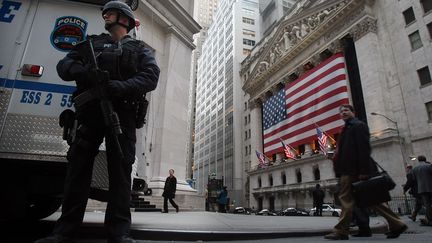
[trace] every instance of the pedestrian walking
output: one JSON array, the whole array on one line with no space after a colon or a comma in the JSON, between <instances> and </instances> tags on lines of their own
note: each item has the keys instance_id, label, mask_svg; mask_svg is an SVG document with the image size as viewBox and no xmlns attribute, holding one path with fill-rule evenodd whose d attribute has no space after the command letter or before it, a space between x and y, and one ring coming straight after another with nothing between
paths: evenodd
<instances>
[{"instance_id":1,"label":"pedestrian walking","mask_svg":"<svg viewBox=\"0 0 432 243\"><path fill-rule=\"evenodd\" d=\"M422 155L418 156L419 164L413 168L412 173L413 171L414 178L417 183L417 190L418 194L422 199L423 204L426 209L426 219L421 220L422 225L432 226L432 165L426 161L426 157Z\"/></svg>"},{"instance_id":2,"label":"pedestrian walking","mask_svg":"<svg viewBox=\"0 0 432 243\"><path fill-rule=\"evenodd\" d=\"M349 239L349 228L353 215L353 209L355 205L355 201L353 195L351 186L352 182L367 179L378 171L373 160L370 156L371 152L369 128L365 123L357 119L354 114L354 108L350 105L346 104L339 107L339 113L345 124L339 137L337 149L333 159L333 163L336 176L340 178L340 189L339 196L342 211L338 223L334 226L333 233L327 235L323 238L333 240L345 240ZM383 203L372 207L385 218L389 226L389 230L386 234L388 238L396 238L407 229L406 225L387 205Z\"/></svg>"},{"instance_id":3,"label":"pedestrian walking","mask_svg":"<svg viewBox=\"0 0 432 243\"><path fill-rule=\"evenodd\" d=\"M178 206L173 199L175 198L176 189L177 181L175 176L174 175L174 171L175 170L171 169L169 171L169 175L166 179L164 187L164 191L162 195L164 198L164 202L163 209L162 213L168 213L168 199L170 203L174 208L175 208L177 213L179 212L179 208Z\"/></svg>"},{"instance_id":4,"label":"pedestrian walking","mask_svg":"<svg viewBox=\"0 0 432 243\"><path fill-rule=\"evenodd\" d=\"M108 243L128 243L135 242L129 235L131 220L130 206L131 190L131 169L135 156L136 129L138 125L137 114L138 108L136 104L149 92L156 88L160 71L150 50L146 48L144 43L129 36L128 32L135 27L135 19L131 9L125 2L111 1L103 5L102 16L105 22L105 28L110 34L91 35L86 38L92 40L98 66L101 72L97 72L91 65L91 61L80 53L77 48L73 49L58 63L57 68L58 75L65 81L76 81L77 89L74 96L77 124L77 131L67 154L68 164L68 170L65 182L61 215L57 222L51 236L35 242L40 243L50 243L71 242L80 226L83 219L89 194L94 160L99 151L99 147L105 139L109 180L109 193L105 215L105 225L108 236ZM106 95L118 117L121 133L117 135L119 145L122 151L123 157L118 151L117 143L112 135L107 135L108 127L105 122L101 105L101 96L94 95L92 91L101 80L96 79L104 78ZM87 99L78 106L77 100L79 95L87 95Z\"/></svg>"},{"instance_id":5,"label":"pedestrian walking","mask_svg":"<svg viewBox=\"0 0 432 243\"><path fill-rule=\"evenodd\" d=\"M412 165L407 164L406 169L406 176L407 180L405 184L404 186L403 184L404 195L409 189L409 193L413 198L414 196L415 204L414 209L411 215L409 216L408 216L411 220L415 222L416 221L416 217L418 213L421 209L423 205L422 200L422 199L418 193L417 186L417 182L413 173L412 169L413 169Z\"/></svg>"},{"instance_id":6,"label":"pedestrian walking","mask_svg":"<svg viewBox=\"0 0 432 243\"><path fill-rule=\"evenodd\" d=\"M228 193L227 188L225 185L222 190L219 192L217 200L219 208L219 212L224 213L226 213L228 201Z\"/></svg>"},{"instance_id":7,"label":"pedestrian walking","mask_svg":"<svg viewBox=\"0 0 432 243\"><path fill-rule=\"evenodd\" d=\"M325 194L323 190L321 188L320 184L316 184L315 188L312 193L313 197L313 205L315 208L316 209L314 215L317 216L322 216L322 211L324 200Z\"/></svg>"}]
</instances>

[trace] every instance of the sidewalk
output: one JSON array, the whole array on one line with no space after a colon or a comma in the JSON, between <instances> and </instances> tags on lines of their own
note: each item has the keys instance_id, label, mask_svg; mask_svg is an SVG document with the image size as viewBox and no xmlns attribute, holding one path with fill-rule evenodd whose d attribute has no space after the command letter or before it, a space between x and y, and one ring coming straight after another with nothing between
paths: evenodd
<instances>
[{"instance_id":1,"label":"sidewalk","mask_svg":"<svg viewBox=\"0 0 432 243\"><path fill-rule=\"evenodd\" d=\"M324 235L330 232L339 219L336 217L323 217L267 216L227 214L208 212L186 212L162 214L157 212L148 212L144 213L134 212L132 215L132 223L131 234L135 239L156 240L191 240L195 241L200 240L206 241L211 240L240 240L280 238L293 237L316 236ZM88 238L104 238L104 233L103 223L104 217L104 212L86 212L82 229L81 237ZM387 226L382 218L378 217L372 217L370 224L374 233L384 233ZM57 213L45 219L47 223L53 223L60 215Z\"/></svg>"}]
</instances>

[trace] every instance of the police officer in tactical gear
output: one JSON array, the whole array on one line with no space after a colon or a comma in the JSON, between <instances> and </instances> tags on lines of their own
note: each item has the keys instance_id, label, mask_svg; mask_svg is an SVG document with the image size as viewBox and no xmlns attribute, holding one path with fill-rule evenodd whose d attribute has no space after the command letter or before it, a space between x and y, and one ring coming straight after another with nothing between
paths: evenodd
<instances>
[{"instance_id":1,"label":"police officer in tactical gear","mask_svg":"<svg viewBox=\"0 0 432 243\"><path fill-rule=\"evenodd\" d=\"M91 98L79 106L75 102L76 116L78 124L74 140L67 154L68 164L68 171L65 183L61 217L59 218L51 236L37 241L35 243L71 242L83 219L90 188L93 164L100 145L105 137L109 180L109 195L105 217L105 225L108 235L108 243L123 243L136 242L128 236L131 223L130 203L131 183L131 167L134 161L136 136L136 102L146 94L156 88L160 71L152 54L144 45L143 41L135 40L126 34L135 26L134 16L129 6L121 2L111 0L103 8L102 15L105 22L105 27L109 34L92 35L87 37L92 39L99 69L110 73L105 87L114 110L118 115L122 132L117 136L124 156L120 158L114 148L112 138L106 135L107 128L105 126L98 98ZM65 81L76 80L77 88L74 97L76 98L92 89L95 81L89 70L89 65L84 61L76 49L69 52L64 59L60 60L57 66L58 75Z\"/></svg>"}]
</instances>

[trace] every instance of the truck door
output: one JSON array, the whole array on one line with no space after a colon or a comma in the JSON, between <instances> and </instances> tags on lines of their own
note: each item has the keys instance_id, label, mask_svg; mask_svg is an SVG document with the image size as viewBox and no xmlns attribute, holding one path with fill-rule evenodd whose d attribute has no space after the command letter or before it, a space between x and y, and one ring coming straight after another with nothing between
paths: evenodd
<instances>
[{"instance_id":1,"label":"truck door","mask_svg":"<svg viewBox=\"0 0 432 243\"><path fill-rule=\"evenodd\" d=\"M62 139L62 131L58 124L58 116L64 109L72 109L72 93L75 89L75 82L64 82L57 76L56 65L76 43L83 40L88 33L101 33L103 29L103 21L100 14L99 6L68 1L61 1L45 0L33 1L3 0L2 5L3 19L7 21L1 23L2 33L13 33L13 37L8 37L5 53L2 57L0 65L4 66L1 71L3 98L0 110L3 114L0 142L0 152L15 156L39 155L45 160L53 158L64 161L64 156L67 150L67 144Z\"/></svg>"},{"instance_id":2,"label":"truck door","mask_svg":"<svg viewBox=\"0 0 432 243\"><path fill-rule=\"evenodd\" d=\"M104 26L100 11L100 6L63 0L0 0L0 163L0 191L5 195L0 202L0 221L4 218L43 218L56 211L60 205L64 176L66 168L66 153L68 146L62 139L62 130L58 124L58 116L63 110L72 108L71 94L75 89L75 82L63 82L58 76L56 70L56 65L78 41L83 40L88 33L101 33Z\"/></svg>"}]
</instances>

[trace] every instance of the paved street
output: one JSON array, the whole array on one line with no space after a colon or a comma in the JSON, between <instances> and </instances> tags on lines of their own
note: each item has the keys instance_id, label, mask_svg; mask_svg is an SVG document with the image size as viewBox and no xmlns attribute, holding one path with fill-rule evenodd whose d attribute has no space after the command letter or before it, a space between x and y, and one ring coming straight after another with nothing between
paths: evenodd
<instances>
[{"instance_id":1,"label":"paved street","mask_svg":"<svg viewBox=\"0 0 432 243\"><path fill-rule=\"evenodd\" d=\"M174 213L165 214L155 213L133 213L133 220L132 235L141 242L186 242L190 241L237 242L329 242L321 237L331 230L333 225L337 222L337 217L302 217L280 216L264 216L223 214L204 212L182 212L178 214ZM1 242L10 243L29 243L45 235L49 234L58 215L57 213L43 221L33 223L21 222L1 224L2 234ZM79 242L86 243L98 243L105 242L102 224L104 213L93 212L95 213L86 213L84 225ZM431 242L432 236L432 227L423 227L411 221L405 215L403 218L409 226L409 230L398 239L390 242L406 242L410 241L423 242ZM371 225L375 233L373 237L369 238L358 239L351 237L350 242L375 242L387 240L383 233L386 226L383 219L379 217L371 217Z\"/></svg>"}]
</instances>

